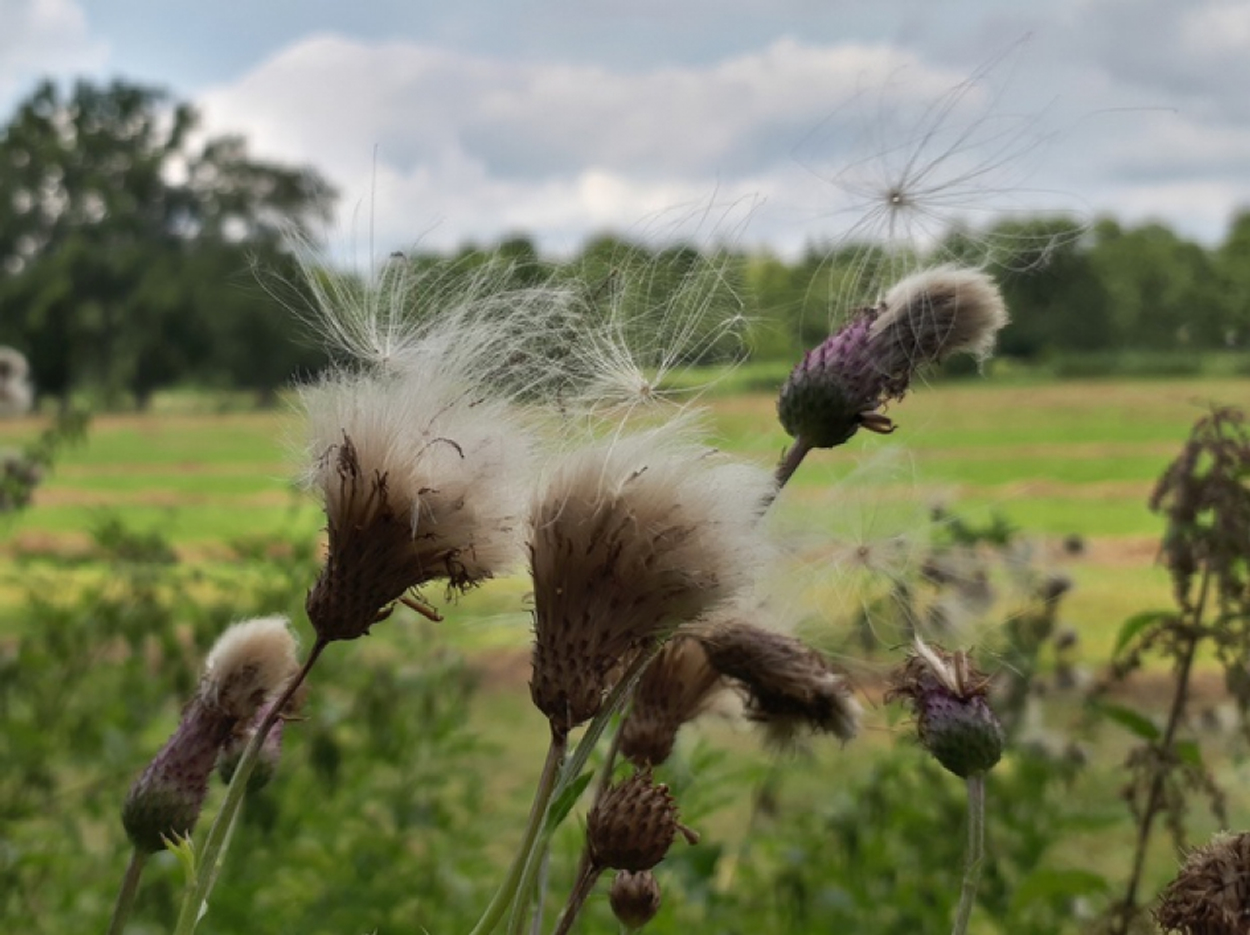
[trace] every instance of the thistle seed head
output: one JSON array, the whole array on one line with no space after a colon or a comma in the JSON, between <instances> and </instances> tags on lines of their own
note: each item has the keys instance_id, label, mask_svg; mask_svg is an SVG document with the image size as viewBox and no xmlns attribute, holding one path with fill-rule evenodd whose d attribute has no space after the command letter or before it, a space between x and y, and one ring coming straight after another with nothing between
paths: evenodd
<instances>
[{"instance_id":1,"label":"thistle seed head","mask_svg":"<svg viewBox=\"0 0 1250 935\"><path fill-rule=\"evenodd\" d=\"M452 589L464 590L508 567L517 558L519 489L528 475L530 444L507 403L467 396L425 374L405 373L379 377L337 376L302 392L310 430L309 452L315 457L304 483L321 495L327 516L328 550L325 568L308 596L307 610L319 637L330 642L363 636L407 590L441 579Z\"/></svg>"},{"instance_id":2,"label":"thistle seed head","mask_svg":"<svg viewBox=\"0 0 1250 935\"><path fill-rule=\"evenodd\" d=\"M844 741L852 740L858 731L861 709L844 678L835 672L825 657L799 639L738 621L730 620L700 628L697 637L714 669L737 686L744 696L749 716L764 726L770 740L783 745L791 742L801 730L832 734Z\"/></svg>"},{"instance_id":3,"label":"thistle seed head","mask_svg":"<svg viewBox=\"0 0 1250 935\"><path fill-rule=\"evenodd\" d=\"M886 701L901 698L909 702L916 717L920 742L945 768L961 778L988 771L1001 759L1004 739L1002 726L987 701L989 679L977 670L963 651L952 654L917 639L915 647L904 664L894 675Z\"/></svg>"},{"instance_id":4,"label":"thistle seed head","mask_svg":"<svg viewBox=\"0 0 1250 935\"><path fill-rule=\"evenodd\" d=\"M635 931L643 927L655 917L661 905L661 892L659 884L651 870L636 872L623 870L617 872L609 891L609 902L614 915L627 930Z\"/></svg>"},{"instance_id":5,"label":"thistle seed head","mask_svg":"<svg viewBox=\"0 0 1250 935\"><path fill-rule=\"evenodd\" d=\"M1006 309L998 289L987 275L977 270L941 266L910 275L891 288L877 307L857 310L840 330L805 355L783 385L777 406L780 419L788 434L815 448L831 448L848 440L862 425L877 431L891 431L892 423L877 410L890 399L902 399L917 371L963 351L982 359L990 354L997 333L1007 322Z\"/></svg>"},{"instance_id":6,"label":"thistle seed head","mask_svg":"<svg viewBox=\"0 0 1250 935\"><path fill-rule=\"evenodd\" d=\"M710 665L706 653L698 641L687 637L678 637L667 643L643 674L635 689L632 704L620 730L620 753L639 768L658 765L668 759L680 727L703 712L715 694L723 685L720 674Z\"/></svg>"},{"instance_id":7,"label":"thistle seed head","mask_svg":"<svg viewBox=\"0 0 1250 935\"><path fill-rule=\"evenodd\" d=\"M594 806L587 819L587 841L592 864L596 867L638 872L651 869L663 859L679 830L677 805L666 785L655 783L649 772L639 772L609 788Z\"/></svg>"},{"instance_id":8,"label":"thistle seed head","mask_svg":"<svg viewBox=\"0 0 1250 935\"><path fill-rule=\"evenodd\" d=\"M1159 925L1165 932L1176 932L1182 935L1240 935L1250 929L1250 833L1218 834L1207 844L1192 851L1177 877L1163 892L1154 914Z\"/></svg>"},{"instance_id":9,"label":"thistle seed head","mask_svg":"<svg viewBox=\"0 0 1250 935\"><path fill-rule=\"evenodd\" d=\"M662 428L583 449L566 458L545 483L532 507L530 548L535 600L535 636L531 696L556 729L566 731L596 715L614 674L638 652L723 601L749 580L767 550L757 521L760 505L773 486L766 473L728 461L688 442L688 426L679 420Z\"/></svg>"}]
</instances>

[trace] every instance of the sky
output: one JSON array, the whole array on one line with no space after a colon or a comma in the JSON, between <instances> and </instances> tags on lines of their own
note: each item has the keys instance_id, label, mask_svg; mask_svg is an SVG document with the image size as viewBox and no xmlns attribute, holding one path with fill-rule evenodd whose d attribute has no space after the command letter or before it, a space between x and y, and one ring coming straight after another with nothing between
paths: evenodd
<instances>
[{"instance_id":1,"label":"sky","mask_svg":"<svg viewBox=\"0 0 1250 935\"><path fill-rule=\"evenodd\" d=\"M862 236L925 239L956 222L978 225L1020 212L1064 214L1086 222L1108 215L1128 225L1160 220L1187 237L1216 244L1235 210L1250 206L1250 6L1246 0L625 0L359 0L163 0L0 0L0 115L8 116L40 78L124 79L157 85L201 110L206 134L243 133L256 157L319 169L341 193L335 221L323 234L336 252L382 254L397 249L449 249L526 233L546 252L572 252L590 236L607 232L656 240L727 240L788 255ZM883 209L894 196L907 211Z\"/></svg>"}]
</instances>

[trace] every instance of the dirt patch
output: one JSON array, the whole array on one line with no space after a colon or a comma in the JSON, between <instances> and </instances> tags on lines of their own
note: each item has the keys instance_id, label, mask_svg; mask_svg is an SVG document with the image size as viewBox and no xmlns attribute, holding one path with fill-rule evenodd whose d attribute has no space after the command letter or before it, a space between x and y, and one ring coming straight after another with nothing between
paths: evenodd
<instances>
[{"instance_id":1,"label":"dirt patch","mask_svg":"<svg viewBox=\"0 0 1250 935\"><path fill-rule=\"evenodd\" d=\"M36 492L35 501L38 506L75 506L104 508L124 506L150 506L170 508L208 504L236 507L284 507L291 503L291 492L284 490L277 490L238 495L222 494L198 494L181 491L89 491L61 488L42 488Z\"/></svg>"}]
</instances>

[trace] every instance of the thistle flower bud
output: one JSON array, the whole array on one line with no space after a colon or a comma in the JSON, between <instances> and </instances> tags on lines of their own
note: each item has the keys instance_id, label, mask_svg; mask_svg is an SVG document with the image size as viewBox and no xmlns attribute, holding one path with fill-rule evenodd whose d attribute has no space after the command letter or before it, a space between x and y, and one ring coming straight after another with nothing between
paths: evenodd
<instances>
[{"instance_id":1,"label":"thistle flower bud","mask_svg":"<svg viewBox=\"0 0 1250 935\"><path fill-rule=\"evenodd\" d=\"M758 508L772 489L772 481L764 472L728 461L689 443L689 425L680 419L661 428L573 453L559 466L536 499L531 514L531 561L536 609L531 697L557 731L567 731L596 715L614 674L640 651L730 596L750 579L766 549L758 524Z\"/></svg>"},{"instance_id":2,"label":"thistle flower bud","mask_svg":"<svg viewBox=\"0 0 1250 935\"><path fill-rule=\"evenodd\" d=\"M636 872L623 870L616 873L609 892L609 902L614 915L627 930L632 931L640 929L653 919L661 906L661 892L659 884L651 870Z\"/></svg>"},{"instance_id":3,"label":"thistle flower bud","mask_svg":"<svg viewBox=\"0 0 1250 935\"><path fill-rule=\"evenodd\" d=\"M911 275L894 286L876 307L855 310L847 324L817 347L807 352L785 382L778 401L778 413L785 431L811 448L830 448L844 443L862 426L878 432L893 430L892 422L877 410L888 400L903 398L916 372L962 351L983 358L989 355L996 334L1008 321L1002 297L988 276L975 270L941 266Z\"/></svg>"},{"instance_id":4,"label":"thistle flower bud","mask_svg":"<svg viewBox=\"0 0 1250 935\"><path fill-rule=\"evenodd\" d=\"M639 772L609 788L598 800L587 819L587 842L592 863L595 867L634 871L650 870L663 859L680 829L676 804L666 784L655 784L649 772Z\"/></svg>"},{"instance_id":5,"label":"thistle flower bud","mask_svg":"<svg viewBox=\"0 0 1250 935\"><path fill-rule=\"evenodd\" d=\"M725 677L733 680L744 694L749 717L765 726L771 741L783 745L791 741L801 728L832 734L844 741L852 740L857 733L861 710L842 676L836 673L821 654L796 638L737 621L728 621L709 626L696 634L712 666Z\"/></svg>"},{"instance_id":6,"label":"thistle flower bud","mask_svg":"<svg viewBox=\"0 0 1250 935\"><path fill-rule=\"evenodd\" d=\"M711 666L701 645L694 639L678 637L667 644L643 674L635 689L631 708L620 729L620 753L641 769L666 761L672 751L680 726L700 715L722 684L720 673Z\"/></svg>"},{"instance_id":7,"label":"thistle flower bud","mask_svg":"<svg viewBox=\"0 0 1250 935\"><path fill-rule=\"evenodd\" d=\"M975 669L964 652L951 654L917 640L915 650L895 675L885 699L905 698L909 701L917 718L918 733L921 743L945 768L961 778L988 771L1001 757L1004 740L1002 726L986 700L990 680Z\"/></svg>"},{"instance_id":8,"label":"thistle flower bud","mask_svg":"<svg viewBox=\"0 0 1250 935\"><path fill-rule=\"evenodd\" d=\"M1250 833L1217 834L1210 843L1191 852L1177 877L1162 893L1158 907L1154 911L1155 919L1164 931L1192 935L1240 935L1250 929Z\"/></svg>"},{"instance_id":9,"label":"thistle flower bud","mask_svg":"<svg viewBox=\"0 0 1250 935\"><path fill-rule=\"evenodd\" d=\"M240 723L246 721L295 673L294 640L282 617L257 619L232 626L221 636L208 656L197 693L188 704L173 735L131 786L122 810L123 825L135 847L148 853L163 849L165 839L188 835L194 828L207 793L208 781L220 752Z\"/></svg>"}]
</instances>

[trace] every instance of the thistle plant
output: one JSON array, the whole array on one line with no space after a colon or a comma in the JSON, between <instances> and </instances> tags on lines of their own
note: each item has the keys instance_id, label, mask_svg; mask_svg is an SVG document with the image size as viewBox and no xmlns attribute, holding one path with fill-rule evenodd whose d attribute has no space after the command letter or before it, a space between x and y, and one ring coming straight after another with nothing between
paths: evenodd
<instances>
[{"instance_id":1,"label":"thistle plant","mask_svg":"<svg viewBox=\"0 0 1250 935\"><path fill-rule=\"evenodd\" d=\"M183 711L177 729L132 785L122 808L122 822L134 848L109 932L122 932L146 857L188 837L195 827L208 792L209 780L221 756L249 727L250 720L269 703L273 703L296 672L295 641L284 618L258 618L232 626L219 639L207 657L198 689Z\"/></svg>"},{"instance_id":2,"label":"thistle plant","mask_svg":"<svg viewBox=\"0 0 1250 935\"><path fill-rule=\"evenodd\" d=\"M903 399L917 373L962 351L983 360L991 351L997 333L1007 322L1007 313L998 289L987 275L975 270L942 266L914 273L890 288L876 306L855 310L845 325L817 347L807 352L788 378L778 399L778 413L783 427L795 440L777 468L778 484L785 484L811 449L835 447L845 443L861 428L880 433L893 432L894 424L882 410L889 400Z\"/></svg>"}]
</instances>

